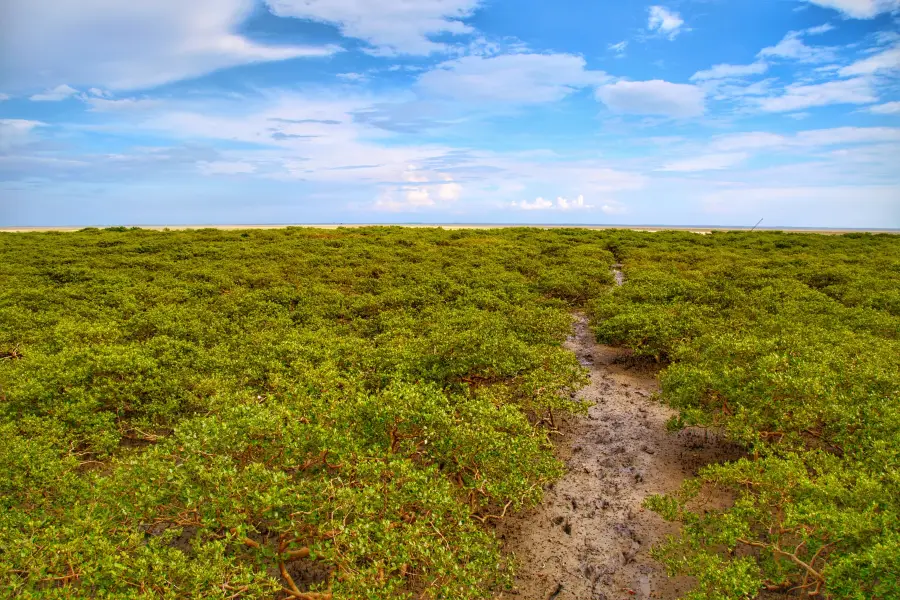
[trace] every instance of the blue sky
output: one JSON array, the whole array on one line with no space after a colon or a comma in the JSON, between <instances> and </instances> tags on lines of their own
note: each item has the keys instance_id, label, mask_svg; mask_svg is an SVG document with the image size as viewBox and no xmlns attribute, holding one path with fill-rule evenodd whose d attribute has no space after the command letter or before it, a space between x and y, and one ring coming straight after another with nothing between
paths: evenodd
<instances>
[{"instance_id":1,"label":"blue sky","mask_svg":"<svg viewBox=\"0 0 900 600\"><path fill-rule=\"evenodd\" d=\"M564 0L115 0L7 0L0 19L0 225L54 225L373 222L442 222L749 225L835 227L900 228L900 0L677 0L661 3Z\"/></svg>"}]
</instances>

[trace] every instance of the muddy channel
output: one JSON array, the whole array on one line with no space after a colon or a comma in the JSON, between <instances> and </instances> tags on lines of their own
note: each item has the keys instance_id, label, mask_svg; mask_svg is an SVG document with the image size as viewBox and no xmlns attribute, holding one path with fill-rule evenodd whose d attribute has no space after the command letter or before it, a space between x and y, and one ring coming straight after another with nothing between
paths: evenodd
<instances>
[{"instance_id":1,"label":"muddy channel","mask_svg":"<svg viewBox=\"0 0 900 600\"><path fill-rule=\"evenodd\" d=\"M534 509L506 519L497 526L497 533L518 566L515 586L496 597L526 600L568 600L675 599L691 588L690 579L667 577L664 568L649 556L650 547L679 530L642 506L643 500L651 495L673 491L705 464L736 458L738 449L705 432L683 431L676 434L666 432L665 423L675 412L654 399L659 387L655 371L628 360L626 351L596 344L585 316L577 315L573 333L566 345L590 371L590 383L579 395L592 405L586 417L571 417L560 425L560 433L556 438L558 454L567 466L567 475L546 490L543 503Z\"/></svg>"}]
</instances>

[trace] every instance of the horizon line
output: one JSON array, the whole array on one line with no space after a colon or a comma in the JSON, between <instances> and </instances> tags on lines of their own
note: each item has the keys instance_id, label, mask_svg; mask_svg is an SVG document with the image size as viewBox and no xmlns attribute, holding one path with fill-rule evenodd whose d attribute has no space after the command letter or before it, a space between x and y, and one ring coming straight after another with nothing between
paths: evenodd
<instances>
[{"instance_id":1,"label":"horizon line","mask_svg":"<svg viewBox=\"0 0 900 600\"><path fill-rule=\"evenodd\" d=\"M679 231L769 231L836 233L883 233L900 234L900 228L870 228L791 226L776 226L758 227L739 225L674 225L652 224L587 224L565 223L492 223L466 222L398 222L366 223L325 222L317 223L201 224L111 224L56 226L0 226L1 233L50 232L73 232L94 228L102 229L120 227L154 230L187 230L210 229L233 230L252 229L317 228L329 229L334 228L391 227L473 229L530 228L550 229L561 228L590 229L596 230L613 229L656 231L674 230Z\"/></svg>"}]
</instances>

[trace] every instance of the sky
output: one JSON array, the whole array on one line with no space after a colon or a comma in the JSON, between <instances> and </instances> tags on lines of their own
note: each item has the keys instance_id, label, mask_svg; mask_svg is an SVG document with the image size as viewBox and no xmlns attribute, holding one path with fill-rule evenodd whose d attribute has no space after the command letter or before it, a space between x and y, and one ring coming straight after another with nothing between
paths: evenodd
<instances>
[{"instance_id":1,"label":"sky","mask_svg":"<svg viewBox=\"0 0 900 600\"><path fill-rule=\"evenodd\" d=\"M533 223L751 226L760 219L768 226L864 228L900 228L900 0L554 0L5 0L0 8L0 226L48 226L325 223Z\"/></svg>"}]
</instances>

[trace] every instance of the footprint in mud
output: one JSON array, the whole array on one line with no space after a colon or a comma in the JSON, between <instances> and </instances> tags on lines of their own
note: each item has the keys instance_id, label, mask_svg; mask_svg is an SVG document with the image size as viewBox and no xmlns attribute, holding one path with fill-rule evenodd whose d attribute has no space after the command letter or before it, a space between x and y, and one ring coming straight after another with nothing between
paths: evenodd
<instances>
[{"instance_id":1,"label":"footprint in mud","mask_svg":"<svg viewBox=\"0 0 900 600\"><path fill-rule=\"evenodd\" d=\"M592 404L587 416L567 418L561 424L562 439L556 450L568 467L568 473L545 492L544 502L533 510L510 517L497 525L497 535L504 541L505 550L515 556L518 567L513 593L499 595L524 600L562 600L675 599L691 588L688 579L667 577L662 566L649 557L649 548L678 529L642 507L643 500L650 495L673 491L701 465L734 457L732 448L705 440L702 448L691 448L699 442L694 436L668 434L664 425L674 412L653 399L658 391L655 373L623 366L624 351L596 344L585 317L577 316L574 334L566 344L590 370L590 384L577 395Z\"/></svg>"}]
</instances>

